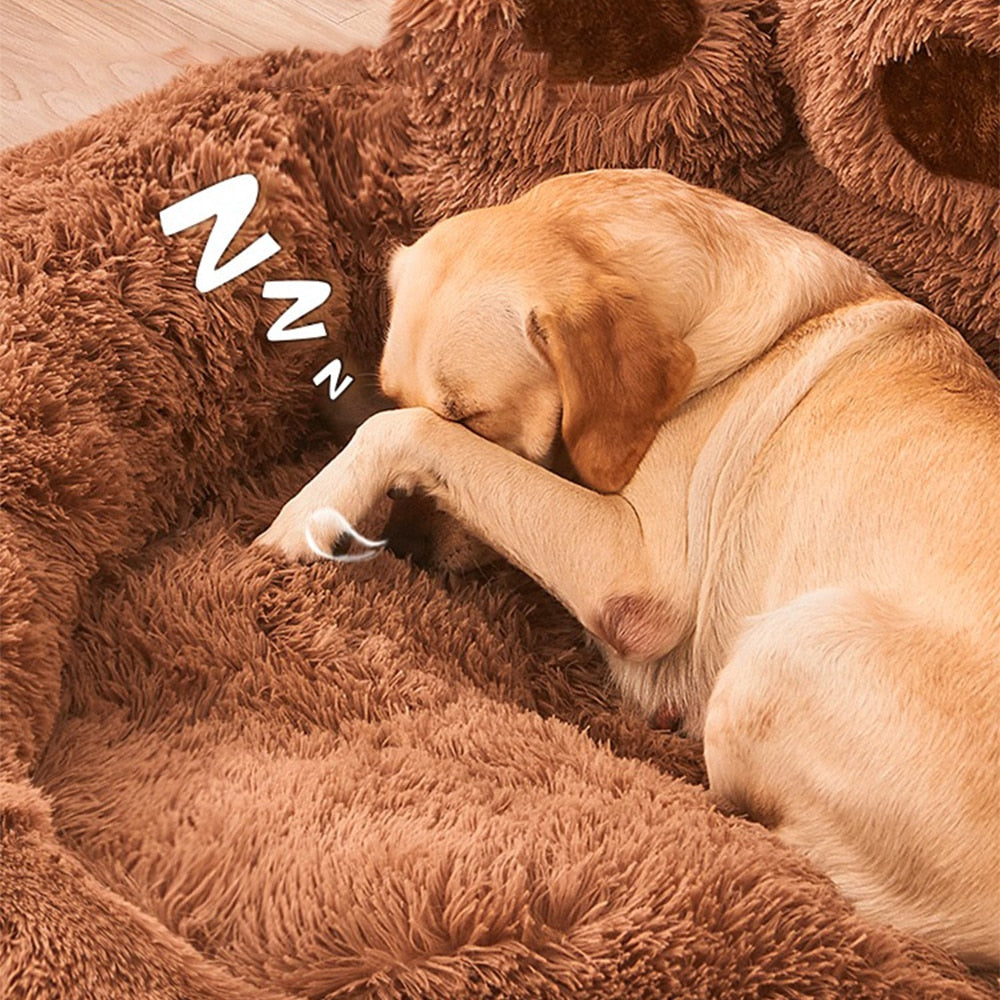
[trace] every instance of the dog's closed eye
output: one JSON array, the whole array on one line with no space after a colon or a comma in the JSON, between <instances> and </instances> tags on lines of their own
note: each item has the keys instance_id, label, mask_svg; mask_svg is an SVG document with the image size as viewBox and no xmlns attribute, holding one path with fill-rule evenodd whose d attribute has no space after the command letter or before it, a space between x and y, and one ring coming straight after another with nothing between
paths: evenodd
<instances>
[{"instance_id":1,"label":"dog's closed eye","mask_svg":"<svg viewBox=\"0 0 1000 1000\"><path fill-rule=\"evenodd\" d=\"M488 416L487 411L477 411L456 419L458 423L477 433L482 433L481 429L486 423Z\"/></svg>"},{"instance_id":2,"label":"dog's closed eye","mask_svg":"<svg viewBox=\"0 0 1000 1000\"><path fill-rule=\"evenodd\" d=\"M449 421L461 424L475 431L475 424L482 421L487 414L487 410L477 409L466 400L456 395L450 394L444 397L440 405L440 415Z\"/></svg>"}]
</instances>

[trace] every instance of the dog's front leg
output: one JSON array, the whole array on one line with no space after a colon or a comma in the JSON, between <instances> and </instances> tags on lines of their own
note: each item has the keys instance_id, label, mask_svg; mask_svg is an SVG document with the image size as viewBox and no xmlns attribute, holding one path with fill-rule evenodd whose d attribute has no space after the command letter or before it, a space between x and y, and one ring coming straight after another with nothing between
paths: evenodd
<instances>
[{"instance_id":1,"label":"dog's front leg","mask_svg":"<svg viewBox=\"0 0 1000 1000\"><path fill-rule=\"evenodd\" d=\"M258 540L292 559L315 559L305 533L311 522L312 539L320 548L333 546L339 532L335 521L311 516L327 507L335 509L353 524L358 522L387 490L425 491L472 532L536 580L566 606L584 626L622 655L642 659L657 655L672 646L680 625L674 609L658 599L640 522L633 507L621 496L599 494L563 479L427 409L417 407L378 413L362 424L347 447L284 507L272 525Z\"/></svg>"},{"instance_id":2,"label":"dog's front leg","mask_svg":"<svg viewBox=\"0 0 1000 1000\"><path fill-rule=\"evenodd\" d=\"M335 458L286 503L268 529L255 539L254 544L273 548L289 561L311 561L331 553L345 526L356 526L387 491L398 486L399 461L412 435L418 409L384 411L374 415L360 425L349 442Z\"/></svg>"}]
</instances>

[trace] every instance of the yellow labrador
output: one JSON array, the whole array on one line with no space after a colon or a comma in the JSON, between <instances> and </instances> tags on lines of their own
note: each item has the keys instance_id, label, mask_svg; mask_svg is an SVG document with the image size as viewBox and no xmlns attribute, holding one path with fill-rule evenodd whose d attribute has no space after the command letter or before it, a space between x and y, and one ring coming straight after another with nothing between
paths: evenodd
<instances>
[{"instance_id":1,"label":"yellow labrador","mask_svg":"<svg viewBox=\"0 0 1000 1000\"><path fill-rule=\"evenodd\" d=\"M451 217L394 256L389 275L394 304L380 375L385 392L403 408L371 416L344 450L286 506L258 541L295 560L323 554L389 490L421 491L555 595L600 643L620 687L649 711L670 706L703 741L712 790L724 801L760 819L826 871L863 914L925 936L975 965L1000 961L1000 385L954 330L825 242L733 200L654 171L599 171L548 180L511 204ZM572 480L549 471L562 448L573 464Z\"/></svg>"}]
</instances>

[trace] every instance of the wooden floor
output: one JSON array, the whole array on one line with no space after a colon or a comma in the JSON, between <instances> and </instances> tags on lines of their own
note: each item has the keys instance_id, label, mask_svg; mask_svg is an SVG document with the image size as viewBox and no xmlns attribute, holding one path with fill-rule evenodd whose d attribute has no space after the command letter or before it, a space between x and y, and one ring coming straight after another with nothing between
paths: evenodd
<instances>
[{"instance_id":1,"label":"wooden floor","mask_svg":"<svg viewBox=\"0 0 1000 1000\"><path fill-rule=\"evenodd\" d=\"M93 0L0 0L0 148L11 146L79 120L111 104L163 84L185 66L297 45L331 51L346 51L359 45L378 45L387 30L391 0Z\"/></svg>"}]
</instances>

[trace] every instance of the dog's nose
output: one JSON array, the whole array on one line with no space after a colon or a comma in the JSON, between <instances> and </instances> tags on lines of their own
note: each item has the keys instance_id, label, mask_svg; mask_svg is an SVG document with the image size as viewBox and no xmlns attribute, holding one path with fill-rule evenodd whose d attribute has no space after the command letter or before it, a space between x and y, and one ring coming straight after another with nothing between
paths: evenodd
<instances>
[{"instance_id":1,"label":"dog's nose","mask_svg":"<svg viewBox=\"0 0 1000 1000\"><path fill-rule=\"evenodd\" d=\"M433 540L431 528L431 519L434 509L433 499L422 496L404 496L394 500L391 513L385 529L387 547L391 553L400 558L408 559L421 568L426 568L432 563L433 549Z\"/></svg>"}]
</instances>

